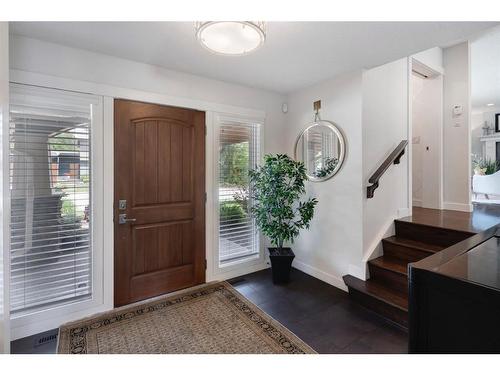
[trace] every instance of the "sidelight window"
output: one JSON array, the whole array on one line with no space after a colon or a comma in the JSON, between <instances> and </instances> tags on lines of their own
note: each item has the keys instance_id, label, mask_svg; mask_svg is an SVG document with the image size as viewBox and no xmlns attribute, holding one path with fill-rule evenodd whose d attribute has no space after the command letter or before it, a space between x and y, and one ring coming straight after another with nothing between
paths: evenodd
<instances>
[{"instance_id":1,"label":"sidelight window","mask_svg":"<svg viewBox=\"0 0 500 375\"><path fill-rule=\"evenodd\" d=\"M260 250L258 234L255 221L250 215L251 195L251 188L248 175L249 170L256 167L260 159L260 124L251 122L238 121L227 119L221 119L218 127L219 143L219 161L218 165L219 177L218 181L219 235L219 264L222 265L258 256Z\"/></svg>"},{"instance_id":2,"label":"sidelight window","mask_svg":"<svg viewBox=\"0 0 500 375\"><path fill-rule=\"evenodd\" d=\"M13 314L21 315L57 305L92 299L92 227L93 221L92 198L92 166L91 162L92 146L92 114L99 102L94 96L21 85L11 85L10 130L10 194L11 198L10 227L10 307Z\"/></svg>"}]
</instances>

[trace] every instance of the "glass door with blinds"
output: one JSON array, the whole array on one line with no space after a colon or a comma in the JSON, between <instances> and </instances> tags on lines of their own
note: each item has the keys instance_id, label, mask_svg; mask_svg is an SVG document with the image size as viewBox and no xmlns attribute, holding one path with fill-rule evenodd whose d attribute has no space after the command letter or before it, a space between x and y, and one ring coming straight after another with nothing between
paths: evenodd
<instances>
[{"instance_id":1,"label":"glass door with blinds","mask_svg":"<svg viewBox=\"0 0 500 375\"><path fill-rule=\"evenodd\" d=\"M241 119L218 116L215 127L218 146L217 151L217 204L218 210L216 219L218 230L218 268L231 265L243 263L261 258L260 238L255 221L250 214L251 198L251 187L248 174L249 169L255 168L260 163L260 123Z\"/></svg>"},{"instance_id":2,"label":"glass door with blinds","mask_svg":"<svg viewBox=\"0 0 500 375\"><path fill-rule=\"evenodd\" d=\"M93 296L93 271L94 258L93 247L94 225L93 184L94 180L92 159L93 149L93 120L100 106L100 97L64 91L12 84L10 96L10 196L11 200L10 231L10 304L12 317L23 315L77 302L91 300Z\"/></svg>"}]
</instances>

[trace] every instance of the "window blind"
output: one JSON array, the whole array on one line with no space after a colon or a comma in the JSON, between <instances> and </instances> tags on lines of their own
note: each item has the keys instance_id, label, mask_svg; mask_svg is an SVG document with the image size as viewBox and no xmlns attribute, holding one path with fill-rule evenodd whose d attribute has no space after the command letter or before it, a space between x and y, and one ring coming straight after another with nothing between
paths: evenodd
<instances>
[{"instance_id":1,"label":"window blind","mask_svg":"<svg viewBox=\"0 0 500 375\"><path fill-rule=\"evenodd\" d=\"M11 85L10 127L10 182L11 204L10 260L11 264L10 287L11 313L21 313L51 306L90 298L92 293L91 208L91 141L92 102L85 97L68 92L18 85Z\"/></svg>"},{"instance_id":2,"label":"window blind","mask_svg":"<svg viewBox=\"0 0 500 375\"><path fill-rule=\"evenodd\" d=\"M250 186L248 174L249 169L256 167L260 158L260 143L259 124L247 123L221 122L219 133L219 260L221 264L254 256L259 253L259 239L255 222L250 213Z\"/></svg>"}]
</instances>

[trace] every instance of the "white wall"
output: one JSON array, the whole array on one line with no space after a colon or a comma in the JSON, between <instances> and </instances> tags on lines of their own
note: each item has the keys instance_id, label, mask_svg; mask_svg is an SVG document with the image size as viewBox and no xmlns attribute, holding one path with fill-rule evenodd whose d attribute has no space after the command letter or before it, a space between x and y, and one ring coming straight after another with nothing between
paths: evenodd
<instances>
[{"instance_id":1,"label":"white wall","mask_svg":"<svg viewBox=\"0 0 500 375\"><path fill-rule=\"evenodd\" d=\"M369 185L368 179L401 141L409 139L408 126L408 59L405 58L365 71L363 75L363 104L362 108L363 128L363 180L364 186ZM404 153L399 165L392 165L380 180L380 186L375 190L374 197L370 199L366 199L366 191L363 195L363 246L364 260L374 257L381 253L380 243L381 239L391 234L394 219L409 214L409 171L408 152Z\"/></svg>"},{"instance_id":2,"label":"white wall","mask_svg":"<svg viewBox=\"0 0 500 375\"><path fill-rule=\"evenodd\" d=\"M420 52L411 56L413 58L419 61L430 68L439 73L443 73L443 49L439 47L435 47L430 49Z\"/></svg>"},{"instance_id":3,"label":"white wall","mask_svg":"<svg viewBox=\"0 0 500 375\"><path fill-rule=\"evenodd\" d=\"M408 179L409 168L407 152L399 165L391 167L383 177L373 199L366 199L366 188L370 176L401 141L408 138L408 59L405 58L373 69L346 74L289 95L288 99L289 109L282 133L286 152L292 154L296 135L313 119L312 103L317 100L322 101L321 117L337 123L345 133L348 149L346 162L342 170L332 179L319 183L307 183L307 195L315 196L319 201L310 229L302 231L292 247L297 255L294 266L312 275L339 287L345 288L341 276L348 274L364 279L366 275L366 260L380 251L380 240L391 232L394 219L408 213L409 192Z\"/></svg>"},{"instance_id":4,"label":"white wall","mask_svg":"<svg viewBox=\"0 0 500 375\"><path fill-rule=\"evenodd\" d=\"M443 139L444 143L443 152L443 165L444 187L443 191L444 199L444 208L453 210L472 211L470 200L470 155L471 151L470 144L470 84L469 43L465 42L443 50L444 82ZM457 117L452 114L453 105L463 105L463 114Z\"/></svg>"},{"instance_id":5,"label":"white wall","mask_svg":"<svg viewBox=\"0 0 500 375\"><path fill-rule=\"evenodd\" d=\"M363 191L362 168L362 129L361 125L362 85L362 72L357 72L343 75L288 95L288 110L281 134L286 147L282 150L293 156L293 148L297 135L309 123L313 121L313 101L322 100L321 118L337 123L344 133L347 141L347 155L344 166L336 176L324 182L317 183L307 182L307 194L316 197L319 201L309 230L303 230L293 245L296 256L294 266L316 277L341 288L346 289L341 277L350 272L352 265L358 266L362 256L362 197Z\"/></svg>"},{"instance_id":6,"label":"white wall","mask_svg":"<svg viewBox=\"0 0 500 375\"><path fill-rule=\"evenodd\" d=\"M187 98L194 101L204 101L265 111L266 115L265 138L265 152L275 152L280 149L280 134L276 132L283 119L281 105L285 101L285 97L279 94L169 70L159 67L78 49L19 36L11 36L10 61L10 68L23 71L38 73L130 89L166 95L178 98Z\"/></svg>"},{"instance_id":7,"label":"white wall","mask_svg":"<svg viewBox=\"0 0 500 375\"><path fill-rule=\"evenodd\" d=\"M8 216L4 214L10 211L8 197L9 183L8 172L9 124L8 120L9 116L9 95L8 36L8 22L0 22L0 353L8 353L10 349L9 307L8 298L8 279L9 271L8 250L9 234Z\"/></svg>"}]
</instances>

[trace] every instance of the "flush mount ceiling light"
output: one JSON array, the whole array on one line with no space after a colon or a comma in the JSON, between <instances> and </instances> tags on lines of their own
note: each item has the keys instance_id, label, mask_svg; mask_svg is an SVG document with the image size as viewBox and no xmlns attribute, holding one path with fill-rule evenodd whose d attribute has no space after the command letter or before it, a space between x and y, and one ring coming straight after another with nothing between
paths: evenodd
<instances>
[{"instance_id":1,"label":"flush mount ceiling light","mask_svg":"<svg viewBox=\"0 0 500 375\"><path fill-rule=\"evenodd\" d=\"M201 45L213 52L218 54L235 56L248 54L261 46L264 42L266 37L265 22L259 21L208 21L206 22L196 22L195 26L196 30L196 36Z\"/></svg>"},{"instance_id":2,"label":"flush mount ceiling light","mask_svg":"<svg viewBox=\"0 0 500 375\"><path fill-rule=\"evenodd\" d=\"M492 103L485 104L489 107L493 106L496 104Z\"/></svg>"}]
</instances>

